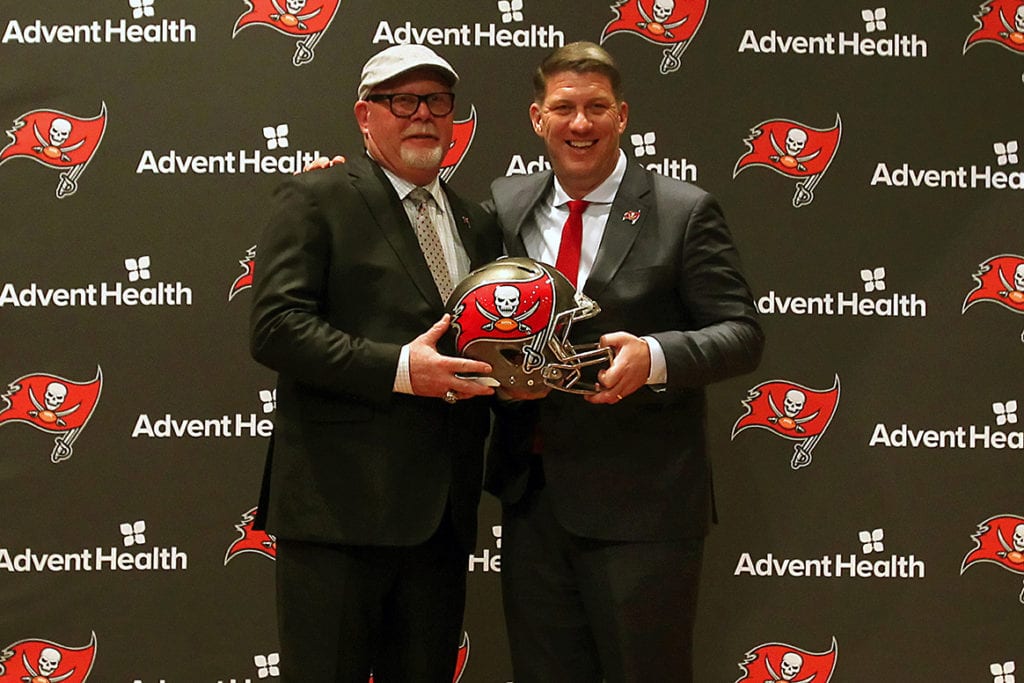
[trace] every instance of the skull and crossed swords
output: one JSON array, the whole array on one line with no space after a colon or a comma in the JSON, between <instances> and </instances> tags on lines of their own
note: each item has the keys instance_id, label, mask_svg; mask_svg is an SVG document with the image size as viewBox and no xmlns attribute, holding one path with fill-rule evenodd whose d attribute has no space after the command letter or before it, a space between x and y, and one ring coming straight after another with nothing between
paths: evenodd
<instances>
[{"instance_id":1,"label":"skull and crossed swords","mask_svg":"<svg viewBox=\"0 0 1024 683\"><path fill-rule=\"evenodd\" d=\"M1003 557L1015 564L1024 564L1024 522L1015 527L1011 546L1003 536L1001 530L997 530L997 537L1004 550L997 553L998 557Z\"/></svg>"},{"instance_id":2,"label":"skull and crossed swords","mask_svg":"<svg viewBox=\"0 0 1024 683\"><path fill-rule=\"evenodd\" d=\"M27 411L29 416L38 418L43 422L49 424L55 423L63 428L67 424L62 418L78 410L81 404L77 404L70 408L61 411L57 410L64 404L68 393L67 386L55 381L48 384L45 390L42 404L29 387L28 395L36 410Z\"/></svg>"},{"instance_id":3,"label":"skull and crossed swords","mask_svg":"<svg viewBox=\"0 0 1024 683\"><path fill-rule=\"evenodd\" d=\"M304 21L313 17L320 13L323 8L318 8L311 12L304 14L298 14L306 4L306 0L286 0L285 4L287 8L282 8L278 0L272 0L272 4L278 12L269 15L271 20L275 21L279 21L286 26L291 27L297 27L301 30L306 30L307 26Z\"/></svg>"},{"instance_id":4,"label":"skull and crossed swords","mask_svg":"<svg viewBox=\"0 0 1024 683\"><path fill-rule=\"evenodd\" d=\"M33 123L33 130L37 140L40 144L31 149L51 159L59 159L66 162L71 161L67 153L75 151L84 144L85 138L69 146L64 144L68 139L72 130L71 122L63 118L55 118L50 125L48 133L48 140L41 134L37 126Z\"/></svg>"},{"instance_id":5,"label":"skull and crossed swords","mask_svg":"<svg viewBox=\"0 0 1024 683\"><path fill-rule=\"evenodd\" d=\"M1024 303L1024 262L1017 265L1014 271L1013 281L1012 285L1008 282L1002 270L998 271L1000 281L1006 289L999 292L1000 296L1006 297L1016 304Z\"/></svg>"},{"instance_id":6,"label":"skull and crossed swords","mask_svg":"<svg viewBox=\"0 0 1024 683\"><path fill-rule=\"evenodd\" d=\"M527 334L532 334L532 329L522 321L530 317L540 307L540 300L536 301L528 310L517 316L515 314L519 307L521 300L521 293L515 285L496 285L494 292L494 303L497 310L500 315L496 315L483 307L477 299L475 303L479 312L490 321L482 326L482 330L489 331L496 329L503 332L517 331Z\"/></svg>"},{"instance_id":7,"label":"skull and crossed swords","mask_svg":"<svg viewBox=\"0 0 1024 683\"><path fill-rule=\"evenodd\" d=\"M69 677L75 672L74 668L64 674L53 676L59 666L63 655L55 648L47 647L41 650L38 659L38 671L32 667L24 653L22 655L23 664L25 668L32 676L22 676L21 680L26 683L59 683Z\"/></svg>"},{"instance_id":8,"label":"skull and crossed swords","mask_svg":"<svg viewBox=\"0 0 1024 683\"><path fill-rule=\"evenodd\" d=\"M647 14L642 3L638 0L637 5L639 12L645 21L636 23L638 27L649 31L655 35L663 35L671 40L675 37L670 29L677 28L688 20L689 16L684 16L681 20L671 23L666 23L675 9L675 0L655 0L652 8L653 18Z\"/></svg>"},{"instance_id":9,"label":"skull and crossed swords","mask_svg":"<svg viewBox=\"0 0 1024 683\"><path fill-rule=\"evenodd\" d=\"M778 424L783 429L795 431L802 434L806 431L801 424L814 419L821 412L817 411L805 417L796 418L806 405L806 393L796 389L791 389L784 395L783 412L777 407L771 394L768 395L768 403L775 415L774 417L768 417L769 422Z\"/></svg>"},{"instance_id":10,"label":"skull and crossed swords","mask_svg":"<svg viewBox=\"0 0 1024 683\"><path fill-rule=\"evenodd\" d=\"M1005 38L1018 45L1024 44L1024 5L1019 5L1015 13L1012 27L1001 9L999 17L1006 31L998 33L1000 37Z\"/></svg>"},{"instance_id":11,"label":"skull and crossed swords","mask_svg":"<svg viewBox=\"0 0 1024 683\"><path fill-rule=\"evenodd\" d=\"M803 659L798 653L790 651L783 655L780 664L781 676L774 671L770 663L766 657L765 664L771 679L763 683L806 683L815 677L812 675L800 681L796 681L795 678L802 668L803 664Z\"/></svg>"},{"instance_id":12,"label":"skull and crossed swords","mask_svg":"<svg viewBox=\"0 0 1024 683\"><path fill-rule=\"evenodd\" d=\"M804 130L795 127L788 130L785 142L785 150L776 140L773 132L769 136L770 141L777 154L769 156L771 161L776 162L787 168L796 168L800 171L807 171L803 162L811 160L820 154L820 149L803 156L798 156L807 144L808 136Z\"/></svg>"}]
</instances>

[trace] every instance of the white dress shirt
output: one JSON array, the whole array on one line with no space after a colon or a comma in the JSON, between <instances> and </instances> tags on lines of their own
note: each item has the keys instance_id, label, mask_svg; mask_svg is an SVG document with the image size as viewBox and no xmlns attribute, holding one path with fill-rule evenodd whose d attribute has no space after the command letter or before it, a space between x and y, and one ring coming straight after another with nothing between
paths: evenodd
<instances>
[{"instance_id":1,"label":"white dress shirt","mask_svg":"<svg viewBox=\"0 0 1024 683\"><path fill-rule=\"evenodd\" d=\"M582 291L593 268L606 227L611 207L625 173L627 162L625 154L620 150L618 161L612 173L583 199L589 203L583 215L583 229L577 289ZM549 264L556 264L563 226L569 215L568 202L572 199L561 185L556 175L551 193L538 205L535 211L533 224L528 223L522 232L522 238L528 255L535 260ZM647 381L649 385L665 384L667 380L667 369L663 349L654 337L644 336L650 351L651 368Z\"/></svg>"}]
</instances>

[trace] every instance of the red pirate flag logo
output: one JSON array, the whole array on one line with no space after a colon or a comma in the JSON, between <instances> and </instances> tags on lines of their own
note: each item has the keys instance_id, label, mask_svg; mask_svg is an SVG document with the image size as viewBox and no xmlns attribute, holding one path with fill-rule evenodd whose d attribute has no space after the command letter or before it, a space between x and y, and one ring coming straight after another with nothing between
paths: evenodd
<instances>
[{"instance_id":1,"label":"red pirate flag logo","mask_svg":"<svg viewBox=\"0 0 1024 683\"><path fill-rule=\"evenodd\" d=\"M96 648L96 636L93 632L90 644L80 648L73 648L44 640L21 640L0 650L0 683L85 683L92 669Z\"/></svg>"},{"instance_id":2,"label":"red pirate flag logo","mask_svg":"<svg viewBox=\"0 0 1024 683\"><path fill-rule=\"evenodd\" d=\"M979 26L966 38L963 50L965 54L967 49L979 42L994 42L1018 54L1024 54L1024 3L1019 0L988 0L981 5L975 18Z\"/></svg>"},{"instance_id":3,"label":"red pirate flag logo","mask_svg":"<svg viewBox=\"0 0 1024 683\"><path fill-rule=\"evenodd\" d=\"M813 202L813 191L833 160L841 139L841 120L837 113L835 127L827 129L816 129L788 119L770 119L755 126L744 141L750 149L737 161L734 171L734 179L744 168L757 165L766 166L783 175L798 179L796 192L793 198L793 206L799 208Z\"/></svg>"},{"instance_id":4,"label":"red pirate flag logo","mask_svg":"<svg viewBox=\"0 0 1024 683\"><path fill-rule=\"evenodd\" d=\"M302 66L312 61L316 57L313 50L336 15L341 0L244 0L250 9L237 19L232 35L232 39L244 28L255 25L267 26L287 35L302 37L296 44L296 51L292 59L294 66Z\"/></svg>"},{"instance_id":5,"label":"red pirate flag logo","mask_svg":"<svg viewBox=\"0 0 1024 683\"><path fill-rule=\"evenodd\" d=\"M837 653L837 644L833 637L831 650L821 653L812 653L786 644L774 643L761 645L746 653L746 659L740 666L745 674L734 683L828 683L834 670Z\"/></svg>"},{"instance_id":6,"label":"red pirate flag logo","mask_svg":"<svg viewBox=\"0 0 1024 683\"><path fill-rule=\"evenodd\" d=\"M464 632L463 640L458 650L456 665L453 677L453 683L459 683L463 675L468 657L469 649L469 643L468 634ZM374 678L372 674L369 679L369 683L374 683Z\"/></svg>"},{"instance_id":7,"label":"red pirate flag logo","mask_svg":"<svg viewBox=\"0 0 1024 683\"><path fill-rule=\"evenodd\" d=\"M453 307L452 326L456 334L456 348L464 356L467 348L479 340L510 341L531 340L524 347L523 370L528 373L540 368L544 363L543 350L552 331L555 291L550 277L545 273L530 280L501 282L488 282L466 292Z\"/></svg>"},{"instance_id":8,"label":"red pirate flag logo","mask_svg":"<svg viewBox=\"0 0 1024 683\"><path fill-rule=\"evenodd\" d=\"M604 29L600 40L602 44L612 34L624 31L636 34L650 42L671 47L664 50L660 70L663 75L679 70L681 63L681 56L702 24L707 10L708 0L619 0L610 8L616 12L616 18L609 22Z\"/></svg>"},{"instance_id":9,"label":"red pirate flag logo","mask_svg":"<svg viewBox=\"0 0 1024 683\"><path fill-rule=\"evenodd\" d=\"M0 397L7 403L6 407L0 410L0 426L10 422L25 422L43 431L60 435L55 440L55 447L51 455L51 461L57 463L72 456L72 445L90 418L99 399L102 383L102 371L98 366L96 376L92 381L79 383L51 374L34 374L23 376L10 384L7 392Z\"/></svg>"},{"instance_id":10,"label":"red pirate flag logo","mask_svg":"<svg viewBox=\"0 0 1024 683\"><path fill-rule=\"evenodd\" d=\"M248 249L244 258L237 263L242 266L243 272L234 280L229 291L228 300L232 300L236 294L252 286L254 273L256 249L257 245L253 245Z\"/></svg>"},{"instance_id":11,"label":"red pirate flag logo","mask_svg":"<svg viewBox=\"0 0 1024 683\"><path fill-rule=\"evenodd\" d=\"M464 158L475 136L477 117L474 105L468 118L454 122L452 140L449 148L442 160L439 175L443 181L449 182L451 178Z\"/></svg>"},{"instance_id":12,"label":"red pirate flag logo","mask_svg":"<svg viewBox=\"0 0 1024 683\"><path fill-rule=\"evenodd\" d=\"M247 552L253 552L276 560L276 537L264 531L254 529L253 526L257 508L255 507L242 514L240 523L235 525L235 529L240 533L240 537L231 544L226 552L224 561L225 565L237 555Z\"/></svg>"},{"instance_id":13,"label":"red pirate flag logo","mask_svg":"<svg viewBox=\"0 0 1024 683\"><path fill-rule=\"evenodd\" d=\"M814 390L798 384L782 380L764 382L749 390L748 397L742 401L748 411L736 421L732 433L733 440L740 431L751 427L766 429L781 437L799 442L795 445L791 466L796 470L811 463L811 453L829 426L837 408L840 391L840 381L836 374L833 388L826 390Z\"/></svg>"},{"instance_id":14,"label":"red pirate flag logo","mask_svg":"<svg viewBox=\"0 0 1024 683\"><path fill-rule=\"evenodd\" d=\"M1024 314L1024 257L1010 254L1005 254L993 257L980 264L979 270L972 276L978 285L966 296L962 309L962 313L974 304L980 301L994 302L1020 314ZM1024 333L1020 336L1024 342Z\"/></svg>"},{"instance_id":15,"label":"red pirate flag logo","mask_svg":"<svg viewBox=\"0 0 1024 683\"><path fill-rule=\"evenodd\" d=\"M0 151L0 165L15 157L27 157L52 168L63 169L56 191L56 196L61 199L77 192L77 182L99 146L105 130L107 118L105 101L98 115L92 119L79 118L57 110L43 109L28 112L15 119L12 128L6 132L13 141Z\"/></svg>"},{"instance_id":16,"label":"red pirate flag logo","mask_svg":"<svg viewBox=\"0 0 1024 683\"><path fill-rule=\"evenodd\" d=\"M992 517L979 524L976 532L972 537L975 542L975 548L967 553L963 560L960 573L963 574L969 566L979 562L992 562L1012 572L1024 575L1024 517L1012 515L1001 515ZM1024 589L1019 599L1024 604Z\"/></svg>"}]
</instances>

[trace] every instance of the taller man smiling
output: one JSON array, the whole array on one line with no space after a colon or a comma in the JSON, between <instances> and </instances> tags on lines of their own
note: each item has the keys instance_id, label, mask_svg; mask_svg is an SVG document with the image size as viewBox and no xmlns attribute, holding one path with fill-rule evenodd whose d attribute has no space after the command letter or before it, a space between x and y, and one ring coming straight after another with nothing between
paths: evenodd
<instances>
[{"instance_id":1,"label":"taller man smiling","mask_svg":"<svg viewBox=\"0 0 1024 683\"><path fill-rule=\"evenodd\" d=\"M618 145L630 112L622 95L620 74L610 54L594 43L572 43L550 54L536 71L530 117L535 133L544 140L553 171L495 180L491 194L509 254L557 264L567 277L601 306L601 314L573 326L573 343L600 341L616 350L614 362L600 374L601 392L585 398L553 391L544 399L503 405L495 429L486 485L503 500L503 597L516 683L692 682L692 635L704 541L713 513L711 471L705 437L705 385L755 369L764 343L754 304L721 210L712 196L692 185L651 173L628 161Z\"/></svg>"}]
</instances>

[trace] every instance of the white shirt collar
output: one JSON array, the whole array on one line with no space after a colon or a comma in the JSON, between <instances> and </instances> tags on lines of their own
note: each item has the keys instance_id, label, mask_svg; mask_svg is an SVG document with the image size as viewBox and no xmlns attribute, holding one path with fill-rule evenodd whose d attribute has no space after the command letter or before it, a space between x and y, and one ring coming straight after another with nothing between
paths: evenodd
<instances>
[{"instance_id":1,"label":"white shirt collar","mask_svg":"<svg viewBox=\"0 0 1024 683\"><path fill-rule=\"evenodd\" d=\"M394 188L400 199L404 201L413 190L420 186L414 184L398 176L383 166L379 166L389 180ZM445 204L441 190L439 176L435 176L431 182L424 187L431 195L439 211L444 212ZM368 156L372 159L374 158L367 152Z\"/></svg>"},{"instance_id":2,"label":"white shirt collar","mask_svg":"<svg viewBox=\"0 0 1024 683\"><path fill-rule=\"evenodd\" d=\"M609 176L593 190L583 198L590 203L609 204L613 202L626 170L627 162L624 152L620 148L618 160L615 167ZM553 206L562 206L572 199L561 185L556 175L554 183Z\"/></svg>"}]
</instances>

